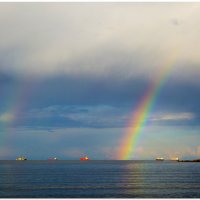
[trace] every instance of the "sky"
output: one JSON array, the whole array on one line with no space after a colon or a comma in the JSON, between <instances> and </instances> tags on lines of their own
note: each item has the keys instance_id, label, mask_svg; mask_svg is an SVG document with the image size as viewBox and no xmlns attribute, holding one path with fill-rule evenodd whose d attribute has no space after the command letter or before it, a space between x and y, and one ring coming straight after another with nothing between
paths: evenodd
<instances>
[{"instance_id":1,"label":"sky","mask_svg":"<svg viewBox=\"0 0 200 200\"><path fill-rule=\"evenodd\" d=\"M122 147L121 143L127 132L129 121L149 86L155 78L157 72L163 67L167 59L173 57L169 73L155 100L155 104L147 117L147 122L139 135L131 159L152 159L161 156L167 159L171 157L179 157L183 159L195 159L200 157L200 61L199 53L200 49L200 3L132 3L110 3L106 2L96 3L0 3L0 149L0 159L14 159L18 156L23 155L30 159L46 159L50 157L57 157L61 159L77 159L85 155L92 159L118 159L118 153Z\"/></svg>"}]
</instances>

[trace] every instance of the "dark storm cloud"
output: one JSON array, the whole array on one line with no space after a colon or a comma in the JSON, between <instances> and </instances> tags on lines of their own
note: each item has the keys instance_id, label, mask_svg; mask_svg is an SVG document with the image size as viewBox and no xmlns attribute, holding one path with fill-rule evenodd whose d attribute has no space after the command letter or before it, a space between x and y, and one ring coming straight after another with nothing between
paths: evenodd
<instances>
[{"instance_id":1,"label":"dark storm cloud","mask_svg":"<svg viewBox=\"0 0 200 200\"><path fill-rule=\"evenodd\" d=\"M46 81L37 82L37 87L34 88L32 96L29 103L31 107L47 107L53 105L111 105L127 107L135 107L142 98L148 90L151 84L151 81L142 77L135 78L126 80L120 80L113 76L114 77L103 78L105 77L99 78L88 76L77 77L61 76L54 78L44 80ZM183 109L190 111L199 111L198 107L200 100L200 85L196 83L192 83L179 80L171 80L169 79L160 90L157 96L155 107L163 109L174 109L178 111Z\"/></svg>"},{"instance_id":2,"label":"dark storm cloud","mask_svg":"<svg viewBox=\"0 0 200 200\"><path fill-rule=\"evenodd\" d=\"M134 79L121 80L113 74L113 78L84 76L64 76L51 77L44 79L23 80L17 81L17 78L9 78L9 81L2 84L2 88L10 84L10 89L7 89L8 94L14 92L18 95L19 95L18 100L23 100L26 102L18 102L19 104L23 103L26 106L21 106L16 119L12 124L14 126L39 127L95 127L99 128L112 127L123 127L127 125L128 120L147 91L151 83L147 78L143 77L134 78ZM169 113L190 112L195 114L195 119L185 120L183 119L167 121L151 121L151 117L149 123L175 125L184 123L190 125L199 123L199 115L200 111L199 106L200 96L199 94L200 88L198 84L172 79L174 80L169 79L161 89L155 101L155 104L152 111L152 116L155 113L160 113L162 114ZM4 105L8 104L6 97L3 97L1 103L2 110L5 109ZM19 94L18 93L20 91L13 91L13 88L20 90L22 86L26 89ZM11 101L9 106L15 108L15 101ZM2 119L6 119L10 117L2 114ZM15 86L17 82L20 86ZM25 86L29 84L31 88ZM23 95L29 95L28 97Z\"/></svg>"},{"instance_id":3,"label":"dark storm cloud","mask_svg":"<svg viewBox=\"0 0 200 200\"><path fill-rule=\"evenodd\" d=\"M74 77L64 76L60 76L55 78L46 80L41 82L35 89L33 99L31 100L32 104L36 103L36 107L38 106L67 104L72 105L74 104L77 105L81 104L86 105L109 104L113 105L117 104L125 105L131 101L132 103L138 99L143 93L145 91L146 81L144 80L135 79L127 81L122 80L118 80L113 77L106 78L102 77L98 78L90 76L80 76Z\"/></svg>"},{"instance_id":4,"label":"dark storm cloud","mask_svg":"<svg viewBox=\"0 0 200 200\"><path fill-rule=\"evenodd\" d=\"M200 110L198 104L199 106L200 98L200 85L198 84L180 80L171 80L169 79L166 83L161 89L157 99L157 103L156 107L159 109L172 110L180 111L183 110L188 111L199 112Z\"/></svg>"}]
</instances>

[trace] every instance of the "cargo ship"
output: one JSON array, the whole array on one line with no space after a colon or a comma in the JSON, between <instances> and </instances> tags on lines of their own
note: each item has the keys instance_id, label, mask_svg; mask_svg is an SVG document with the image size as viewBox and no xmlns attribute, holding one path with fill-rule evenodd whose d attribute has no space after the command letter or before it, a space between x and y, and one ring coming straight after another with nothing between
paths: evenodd
<instances>
[{"instance_id":1,"label":"cargo ship","mask_svg":"<svg viewBox=\"0 0 200 200\"><path fill-rule=\"evenodd\" d=\"M28 159L23 156L20 157L16 158L16 160L20 161L24 161Z\"/></svg>"},{"instance_id":2,"label":"cargo ship","mask_svg":"<svg viewBox=\"0 0 200 200\"><path fill-rule=\"evenodd\" d=\"M160 157L158 157L154 160L159 161L164 161L164 158Z\"/></svg>"},{"instance_id":3,"label":"cargo ship","mask_svg":"<svg viewBox=\"0 0 200 200\"><path fill-rule=\"evenodd\" d=\"M82 161L86 161L90 159L86 156L85 157L81 157L80 160Z\"/></svg>"}]
</instances>

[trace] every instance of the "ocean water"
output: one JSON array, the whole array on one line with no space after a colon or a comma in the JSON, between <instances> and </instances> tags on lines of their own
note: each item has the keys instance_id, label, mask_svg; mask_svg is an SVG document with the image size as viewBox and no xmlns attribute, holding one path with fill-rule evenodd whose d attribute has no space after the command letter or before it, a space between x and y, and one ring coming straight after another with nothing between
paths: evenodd
<instances>
[{"instance_id":1,"label":"ocean water","mask_svg":"<svg viewBox=\"0 0 200 200\"><path fill-rule=\"evenodd\" d=\"M0 197L3 198L82 198L200 198L200 163L182 163L166 161L162 162L156 161L63 161L0 161Z\"/></svg>"}]
</instances>

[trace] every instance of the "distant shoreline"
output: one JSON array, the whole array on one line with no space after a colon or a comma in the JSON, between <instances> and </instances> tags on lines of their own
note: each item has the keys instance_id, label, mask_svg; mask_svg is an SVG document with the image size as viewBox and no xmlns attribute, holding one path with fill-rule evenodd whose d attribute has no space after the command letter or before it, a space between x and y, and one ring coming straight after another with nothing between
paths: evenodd
<instances>
[{"instance_id":1,"label":"distant shoreline","mask_svg":"<svg viewBox=\"0 0 200 200\"><path fill-rule=\"evenodd\" d=\"M200 159L196 159L198 160L180 160L177 162L200 162Z\"/></svg>"}]
</instances>

